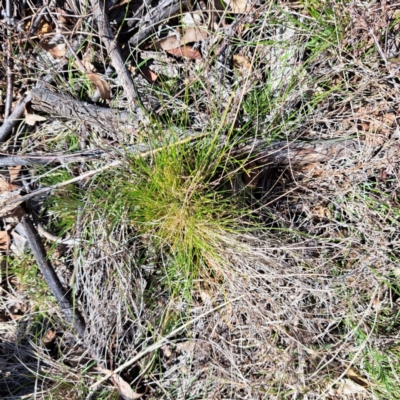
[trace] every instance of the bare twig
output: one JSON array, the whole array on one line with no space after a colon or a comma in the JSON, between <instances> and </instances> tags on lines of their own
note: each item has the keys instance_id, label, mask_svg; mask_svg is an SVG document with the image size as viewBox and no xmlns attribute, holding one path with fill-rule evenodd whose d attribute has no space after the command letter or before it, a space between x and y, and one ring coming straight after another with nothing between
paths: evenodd
<instances>
[{"instance_id":1,"label":"bare twig","mask_svg":"<svg viewBox=\"0 0 400 400\"><path fill-rule=\"evenodd\" d=\"M31 28L29 30L29 36L33 36L36 32L42 19L48 10L48 6L44 6L39 12L37 15L37 16L32 24Z\"/></svg>"},{"instance_id":2,"label":"bare twig","mask_svg":"<svg viewBox=\"0 0 400 400\"><path fill-rule=\"evenodd\" d=\"M13 95L13 62L12 55L11 32L11 23L12 17L11 0L6 0L6 10L7 28L8 26L7 33L7 89L5 109L4 115L4 119L8 118L11 112L12 101Z\"/></svg>"},{"instance_id":3,"label":"bare twig","mask_svg":"<svg viewBox=\"0 0 400 400\"><path fill-rule=\"evenodd\" d=\"M26 104L31 100L31 96L29 93L15 108L10 116L5 120L3 124L0 128L0 142L4 142L8 137L13 129L21 120L23 116Z\"/></svg>"},{"instance_id":4,"label":"bare twig","mask_svg":"<svg viewBox=\"0 0 400 400\"><path fill-rule=\"evenodd\" d=\"M133 103L138 102L138 98L134 84L129 73L125 67L125 64L122 58L119 46L116 42L110 26L108 18L104 9L105 5L104 1L96 2L98 1L92 3L96 7L95 11L95 15L98 22L101 39L105 46L112 61L112 64L116 71L120 82L124 90L129 101Z\"/></svg>"},{"instance_id":5,"label":"bare twig","mask_svg":"<svg viewBox=\"0 0 400 400\"><path fill-rule=\"evenodd\" d=\"M36 229L33 225L28 215L25 215L22 219L22 225L25 231L29 245L36 260L47 283L63 312L68 323L72 323L77 333L81 337L83 337L85 332L85 323L82 317L68 294L64 289L59 279L46 255L45 249L38 233Z\"/></svg>"}]
</instances>

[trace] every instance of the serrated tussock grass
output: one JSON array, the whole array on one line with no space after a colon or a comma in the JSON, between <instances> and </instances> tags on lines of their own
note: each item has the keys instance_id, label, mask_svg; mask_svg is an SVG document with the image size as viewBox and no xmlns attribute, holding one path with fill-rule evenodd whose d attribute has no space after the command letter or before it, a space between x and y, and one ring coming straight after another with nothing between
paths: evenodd
<instances>
[{"instance_id":1,"label":"serrated tussock grass","mask_svg":"<svg viewBox=\"0 0 400 400\"><path fill-rule=\"evenodd\" d=\"M167 256L168 262L163 263L168 281L172 284L182 282L187 286L195 279L218 275L217 269L224 264L224 248L228 242L235 243L238 234L248 228L249 222L244 219L246 213L241 197L233 195L229 185L229 172L237 161L228 157L228 150L213 138L207 138L197 143L181 144L171 143L156 151L148 158L136 158L127 153L124 168L109 175L110 183L105 189L103 180L103 190L96 189L92 194L91 202L96 205L111 219L111 226L127 222L132 228L133 234L139 237L159 255Z\"/></svg>"}]
</instances>

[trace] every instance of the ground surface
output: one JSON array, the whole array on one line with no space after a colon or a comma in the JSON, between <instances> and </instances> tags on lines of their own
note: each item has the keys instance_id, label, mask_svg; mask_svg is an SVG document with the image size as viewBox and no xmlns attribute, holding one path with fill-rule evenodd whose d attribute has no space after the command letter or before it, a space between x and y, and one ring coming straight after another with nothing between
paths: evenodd
<instances>
[{"instance_id":1,"label":"ground surface","mask_svg":"<svg viewBox=\"0 0 400 400\"><path fill-rule=\"evenodd\" d=\"M0 129L1 209L0 397L6 399L135 399L400 399L399 329L400 269L399 151L400 1L327 1L321 0L248 2L244 0L183 2L169 1L90 2L78 0L40 2L6 1L1 2L0 110L4 123ZM24 214L31 218L44 246L44 251L86 327L83 337L66 318L44 278L40 264L23 228Z\"/></svg>"}]
</instances>

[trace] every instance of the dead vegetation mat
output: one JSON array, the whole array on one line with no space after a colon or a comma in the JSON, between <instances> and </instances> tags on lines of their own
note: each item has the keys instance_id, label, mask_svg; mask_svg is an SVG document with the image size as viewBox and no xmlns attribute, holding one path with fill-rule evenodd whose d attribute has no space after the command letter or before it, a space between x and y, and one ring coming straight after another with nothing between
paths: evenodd
<instances>
[{"instance_id":1,"label":"dead vegetation mat","mask_svg":"<svg viewBox=\"0 0 400 400\"><path fill-rule=\"evenodd\" d=\"M1 217L0 398L135 399L400 399L399 338L400 258L399 161L399 52L400 2L300 1L95 1L65 0L36 2L3 0L1 6L0 40L3 46L0 56L1 169L0 184ZM74 316L66 320L66 311L48 286L36 252L31 252L33 238L42 244L42 264L50 263L73 308L83 318L84 334L80 334ZM169 221L164 216L189 199L191 213ZM26 233L26 217L33 221L34 236ZM125 190L130 181L143 190L143 198L134 187ZM141 202L129 206L132 195ZM216 147L215 157L206 151Z\"/></svg>"}]
</instances>

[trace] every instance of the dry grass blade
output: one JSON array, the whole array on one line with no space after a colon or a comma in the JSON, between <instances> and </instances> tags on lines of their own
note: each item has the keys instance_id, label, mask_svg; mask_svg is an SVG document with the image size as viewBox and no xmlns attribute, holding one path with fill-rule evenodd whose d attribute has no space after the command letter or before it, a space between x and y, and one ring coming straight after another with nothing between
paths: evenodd
<instances>
[{"instance_id":1,"label":"dry grass blade","mask_svg":"<svg viewBox=\"0 0 400 400\"><path fill-rule=\"evenodd\" d=\"M172 338L180 332L190 326L194 324L201 319L214 312L220 309L225 307L229 304L233 303L241 298L243 296L239 296L212 309L206 312L173 330L167 335L160 339L155 343L151 345L128 361L119 366L118 368L112 371L105 373L107 374L90 387L93 388L111 378L114 374L118 374L130 366L134 364L146 355L155 351L163 346L165 342Z\"/></svg>"}]
</instances>

